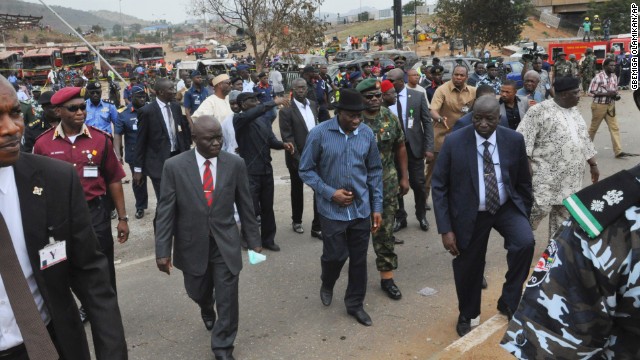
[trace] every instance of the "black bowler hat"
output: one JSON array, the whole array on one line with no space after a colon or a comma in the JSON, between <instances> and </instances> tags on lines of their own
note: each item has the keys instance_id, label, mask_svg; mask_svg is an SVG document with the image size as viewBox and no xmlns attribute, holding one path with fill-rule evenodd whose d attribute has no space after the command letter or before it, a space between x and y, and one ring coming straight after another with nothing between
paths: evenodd
<instances>
[{"instance_id":1,"label":"black bowler hat","mask_svg":"<svg viewBox=\"0 0 640 360\"><path fill-rule=\"evenodd\" d=\"M338 102L334 102L333 105L336 109L350 111L362 111L367 108L364 103L361 94L357 90L353 89L342 89L340 92L340 97Z\"/></svg>"}]
</instances>

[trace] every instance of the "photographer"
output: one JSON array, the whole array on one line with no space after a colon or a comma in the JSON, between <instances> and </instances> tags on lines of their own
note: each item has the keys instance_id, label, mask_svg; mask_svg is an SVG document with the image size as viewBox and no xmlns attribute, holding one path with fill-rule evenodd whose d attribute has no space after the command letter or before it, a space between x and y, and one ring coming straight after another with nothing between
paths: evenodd
<instances>
[{"instance_id":1,"label":"photographer","mask_svg":"<svg viewBox=\"0 0 640 360\"><path fill-rule=\"evenodd\" d=\"M633 156L637 156L637 154L626 153L622 151L619 128L616 116L615 101L621 100L617 88L618 81L615 72L615 61L612 59L606 59L603 64L603 70L594 77L590 84L589 93L595 97L591 106L592 114L592 121L588 132L592 142L603 119L607 124L611 137L613 150L616 158L621 158Z\"/></svg>"}]
</instances>

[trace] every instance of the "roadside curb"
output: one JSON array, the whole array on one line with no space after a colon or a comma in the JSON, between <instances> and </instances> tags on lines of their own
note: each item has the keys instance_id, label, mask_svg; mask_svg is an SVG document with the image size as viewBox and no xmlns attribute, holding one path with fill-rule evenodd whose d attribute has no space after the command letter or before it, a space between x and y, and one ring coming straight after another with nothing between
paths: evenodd
<instances>
[{"instance_id":1,"label":"roadside curb","mask_svg":"<svg viewBox=\"0 0 640 360\"><path fill-rule=\"evenodd\" d=\"M465 358L465 354L469 352L474 348L484 342L495 333L507 325L508 322L506 317L500 314L497 314L487 320L463 337L455 341L448 346L441 352L435 355L432 359L458 359Z\"/></svg>"}]
</instances>

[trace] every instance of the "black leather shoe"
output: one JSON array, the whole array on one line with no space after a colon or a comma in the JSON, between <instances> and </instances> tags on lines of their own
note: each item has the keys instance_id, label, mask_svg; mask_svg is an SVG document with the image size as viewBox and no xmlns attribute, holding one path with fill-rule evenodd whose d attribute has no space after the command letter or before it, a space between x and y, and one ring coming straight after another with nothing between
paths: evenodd
<instances>
[{"instance_id":1,"label":"black leather shoe","mask_svg":"<svg viewBox=\"0 0 640 360\"><path fill-rule=\"evenodd\" d=\"M230 354L226 355L215 355L215 360L235 360L235 358Z\"/></svg>"},{"instance_id":2,"label":"black leather shoe","mask_svg":"<svg viewBox=\"0 0 640 360\"><path fill-rule=\"evenodd\" d=\"M276 244L274 243L272 244L268 244L261 246L265 249L267 249L276 252L280 251L280 247Z\"/></svg>"},{"instance_id":3,"label":"black leather shoe","mask_svg":"<svg viewBox=\"0 0 640 360\"><path fill-rule=\"evenodd\" d=\"M324 287L325 286L321 286L320 293L320 298L322 302L323 305L328 306L331 304L332 300L333 293L333 289L329 289Z\"/></svg>"},{"instance_id":4,"label":"black leather shoe","mask_svg":"<svg viewBox=\"0 0 640 360\"><path fill-rule=\"evenodd\" d=\"M313 237L317 238L321 240L323 239L322 232L319 230L313 230L312 228L311 233L311 237Z\"/></svg>"},{"instance_id":5,"label":"black leather shoe","mask_svg":"<svg viewBox=\"0 0 640 360\"><path fill-rule=\"evenodd\" d=\"M78 310L80 318L82 323L86 323L89 319L88 320L88 315L85 310L83 306L81 306Z\"/></svg>"},{"instance_id":6,"label":"black leather shoe","mask_svg":"<svg viewBox=\"0 0 640 360\"><path fill-rule=\"evenodd\" d=\"M428 231L430 227L430 225L428 221L423 216L423 218L419 220L419 222L421 230L426 231Z\"/></svg>"},{"instance_id":7,"label":"black leather shoe","mask_svg":"<svg viewBox=\"0 0 640 360\"><path fill-rule=\"evenodd\" d=\"M487 280L485 276L483 276L482 283L482 289L487 289L488 285Z\"/></svg>"},{"instance_id":8,"label":"black leather shoe","mask_svg":"<svg viewBox=\"0 0 640 360\"><path fill-rule=\"evenodd\" d=\"M210 331L213 327L216 319L216 315L212 305L208 307L201 308L201 316L206 329Z\"/></svg>"},{"instance_id":9,"label":"black leather shoe","mask_svg":"<svg viewBox=\"0 0 640 360\"><path fill-rule=\"evenodd\" d=\"M407 223L406 219L402 220L397 220L396 218L394 225L393 231L396 232L397 232L402 229L407 227Z\"/></svg>"},{"instance_id":10,"label":"black leather shoe","mask_svg":"<svg viewBox=\"0 0 640 360\"><path fill-rule=\"evenodd\" d=\"M394 240L394 244L404 244L405 242L405 241L398 238L394 236L393 239Z\"/></svg>"},{"instance_id":11,"label":"black leather shoe","mask_svg":"<svg viewBox=\"0 0 640 360\"><path fill-rule=\"evenodd\" d=\"M304 233L304 230L301 223L297 223L293 222L292 225L293 231L300 234Z\"/></svg>"},{"instance_id":12,"label":"black leather shoe","mask_svg":"<svg viewBox=\"0 0 640 360\"><path fill-rule=\"evenodd\" d=\"M370 317L363 309L360 309L353 312L348 312L348 314L352 316L361 324L365 326L370 326L372 325L372 321Z\"/></svg>"},{"instance_id":13,"label":"black leather shoe","mask_svg":"<svg viewBox=\"0 0 640 360\"><path fill-rule=\"evenodd\" d=\"M456 331L461 338L471 331L470 319L468 319L465 317L461 315L459 315L458 321L456 327Z\"/></svg>"},{"instance_id":14,"label":"black leather shoe","mask_svg":"<svg viewBox=\"0 0 640 360\"><path fill-rule=\"evenodd\" d=\"M508 320L511 320L513 316L513 312L505 302L504 302L501 297L498 301L497 306L497 310L502 314L506 316L507 316Z\"/></svg>"},{"instance_id":15,"label":"black leather shoe","mask_svg":"<svg viewBox=\"0 0 640 360\"><path fill-rule=\"evenodd\" d=\"M381 281L381 287L384 292L393 300L397 300L401 299L402 295L399 289L395 283L393 279L384 279L382 280Z\"/></svg>"},{"instance_id":16,"label":"black leather shoe","mask_svg":"<svg viewBox=\"0 0 640 360\"><path fill-rule=\"evenodd\" d=\"M140 219L144 217L144 210L142 209L138 209L137 211L136 209L135 217L136 219Z\"/></svg>"}]
</instances>

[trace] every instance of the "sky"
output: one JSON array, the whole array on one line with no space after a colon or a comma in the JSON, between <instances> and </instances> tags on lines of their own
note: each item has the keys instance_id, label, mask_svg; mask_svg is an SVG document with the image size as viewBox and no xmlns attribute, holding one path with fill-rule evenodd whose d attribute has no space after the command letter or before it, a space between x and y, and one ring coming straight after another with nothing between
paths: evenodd
<instances>
[{"instance_id":1,"label":"sky","mask_svg":"<svg viewBox=\"0 0 640 360\"><path fill-rule=\"evenodd\" d=\"M190 0L42 0L48 5L56 5L83 10L107 10L119 12L121 4L123 14L132 15L145 20L164 19L173 23L181 23L191 16L185 13L191 2ZM368 6L383 9L389 8L392 4L394 0L356 0L352 1L336 0L325 0L321 7L321 12L344 13L362 6ZM37 0L25 0L23 1L34 3L41 3ZM409 2L404 0L403 3Z\"/></svg>"}]
</instances>

